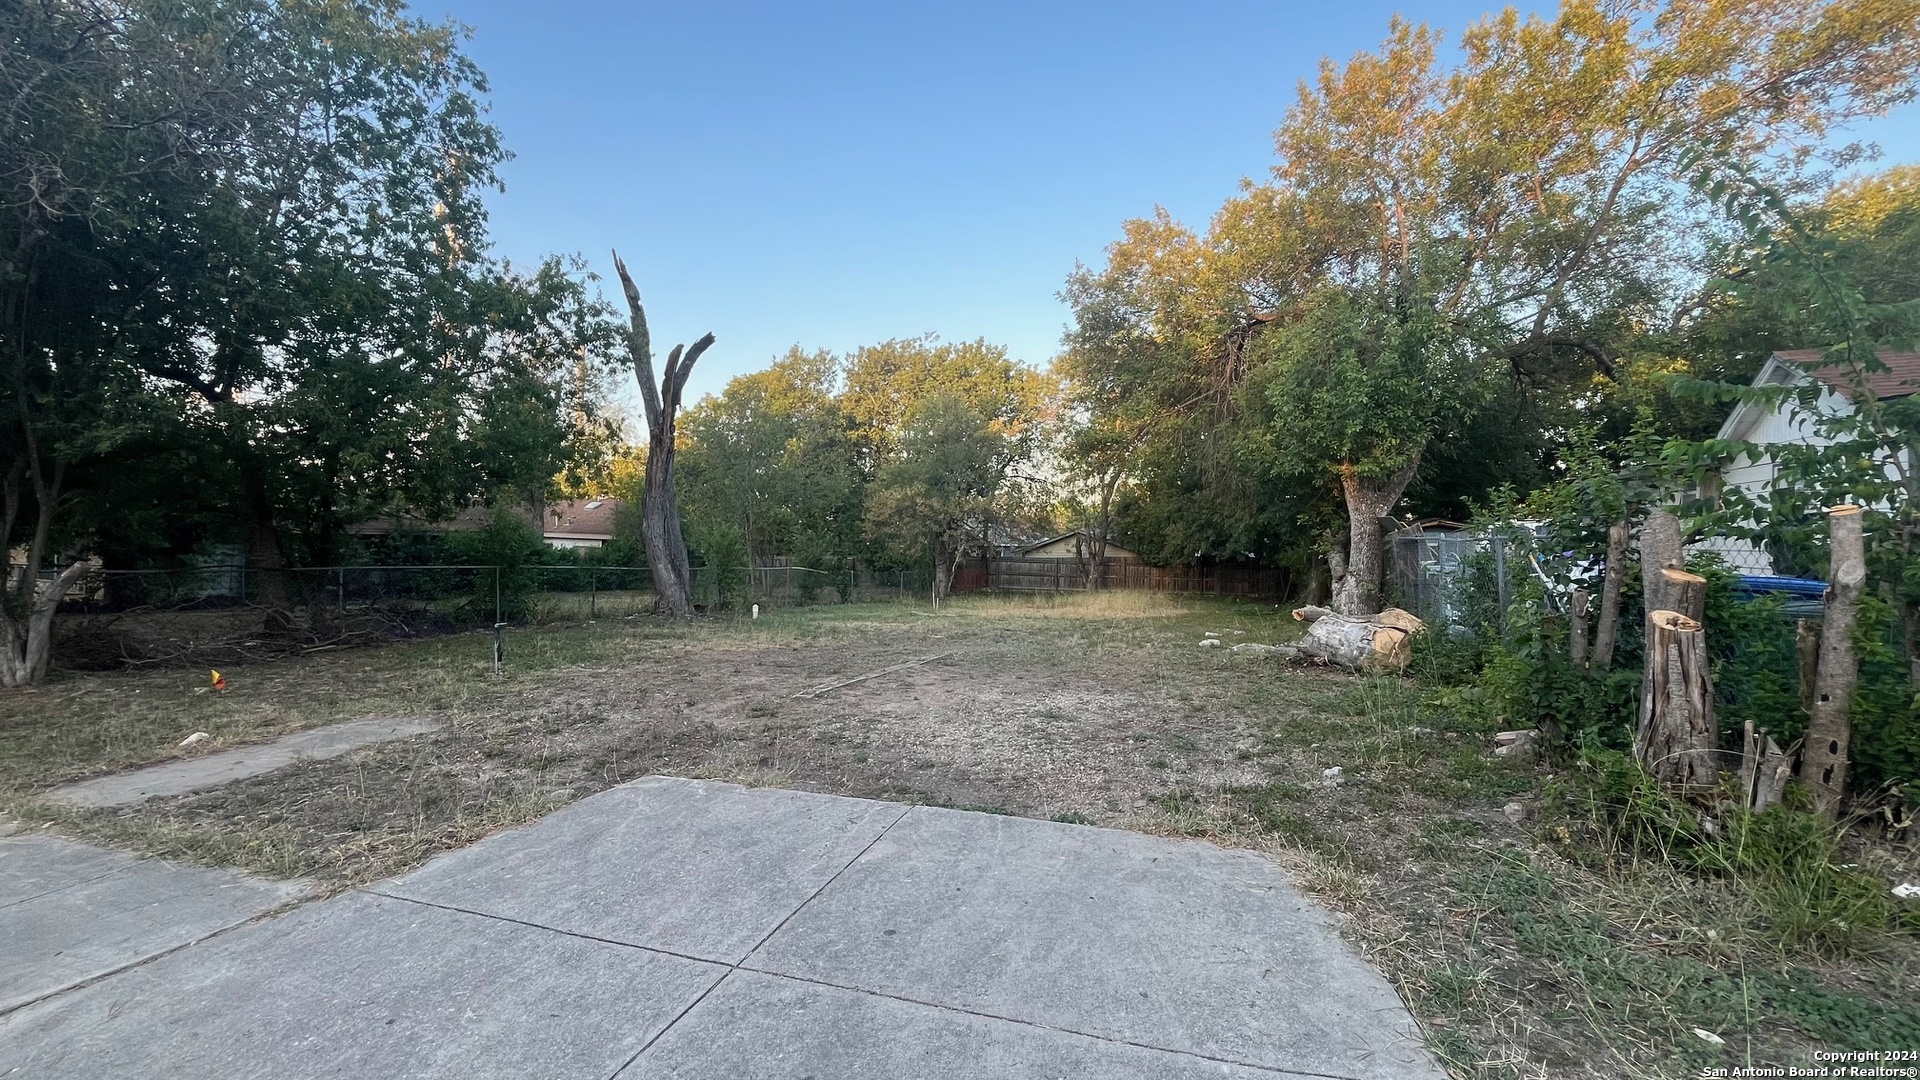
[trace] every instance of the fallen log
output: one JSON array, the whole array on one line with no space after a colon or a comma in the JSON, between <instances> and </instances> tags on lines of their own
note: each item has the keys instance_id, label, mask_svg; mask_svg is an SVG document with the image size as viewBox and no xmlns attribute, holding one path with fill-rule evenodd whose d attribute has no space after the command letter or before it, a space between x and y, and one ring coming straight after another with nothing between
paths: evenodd
<instances>
[{"instance_id":1,"label":"fallen log","mask_svg":"<svg viewBox=\"0 0 1920 1080\"><path fill-rule=\"evenodd\" d=\"M1356 670L1401 670L1410 658L1412 635L1424 629L1424 623L1412 614L1398 608L1388 608L1375 615L1364 617L1342 615L1325 608L1306 606L1293 612L1295 619L1309 624L1305 637L1292 648L1299 655L1323 660Z\"/></svg>"}]
</instances>

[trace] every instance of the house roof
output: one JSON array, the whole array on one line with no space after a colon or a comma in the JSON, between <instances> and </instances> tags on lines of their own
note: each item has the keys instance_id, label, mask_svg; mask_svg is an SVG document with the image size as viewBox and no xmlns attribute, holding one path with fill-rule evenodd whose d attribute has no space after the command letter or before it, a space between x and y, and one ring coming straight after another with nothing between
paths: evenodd
<instances>
[{"instance_id":1,"label":"house roof","mask_svg":"<svg viewBox=\"0 0 1920 1080\"><path fill-rule=\"evenodd\" d=\"M1899 352L1884 349L1876 354L1887 370L1868 374L1867 384L1879 398L1901 398L1920 392L1920 352ZM1847 394L1851 387L1842 366L1823 365L1827 352L1821 349L1776 351L1774 357L1791 365L1842 395Z\"/></svg>"},{"instance_id":2,"label":"house roof","mask_svg":"<svg viewBox=\"0 0 1920 1080\"><path fill-rule=\"evenodd\" d=\"M567 537L587 539L612 539L615 531L615 518L622 504L620 499L607 497L582 500L565 500L548 504L543 532L546 537Z\"/></svg>"}]
</instances>

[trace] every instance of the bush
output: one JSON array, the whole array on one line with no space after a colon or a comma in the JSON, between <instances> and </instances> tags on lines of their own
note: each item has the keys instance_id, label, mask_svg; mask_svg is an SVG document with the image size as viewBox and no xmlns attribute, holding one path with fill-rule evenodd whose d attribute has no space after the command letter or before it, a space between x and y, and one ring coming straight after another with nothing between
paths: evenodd
<instances>
[{"instance_id":1,"label":"bush","mask_svg":"<svg viewBox=\"0 0 1920 1080\"><path fill-rule=\"evenodd\" d=\"M528 568L540 563L550 549L539 530L521 516L496 507L487 526L477 531L454 533L449 538L450 554L461 564L498 567L497 575L478 574L463 606L472 621L499 621L522 622L531 616L533 595L540 589L536 574Z\"/></svg>"}]
</instances>

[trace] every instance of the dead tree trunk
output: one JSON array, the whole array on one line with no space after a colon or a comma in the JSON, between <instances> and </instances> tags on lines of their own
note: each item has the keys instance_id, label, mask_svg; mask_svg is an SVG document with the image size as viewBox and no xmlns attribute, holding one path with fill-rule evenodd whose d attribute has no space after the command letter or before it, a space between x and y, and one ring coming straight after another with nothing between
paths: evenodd
<instances>
[{"instance_id":1,"label":"dead tree trunk","mask_svg":"<svg viewBox=\"0 0 1920 1080\"><path fill-rule=\"evenodd\" d=\"M1658 601L1650 610L1669 610L1676 611L1697 622L1705 622L1705 603L1706 579L1699 575L1670 567L1658 571L1654 576L1658 579L1654 599Z\"/></svg>"},{"instance_id":2,"label":"dead tree trunk","mask_svg":"<svg viewBox=\"0 0 1920 1080\"><path fill-rule=\"evenodd\" d=\"M1849 705L1858 677L1858 660L1851 640L1866 575L1861 507L1848 504L1829 510L1830 569L1813 696L1801 771L1816 811L1829 817L1836 814L1846 792L1850 729Z\"/></svg>"},{"instance_id":3,"label":"dead tree trunk","mask_svg":"<svg viewBox=\"0 0 1920 1080\"><path fill-rule=\"evenodd\" d=\"M1646 659L1639 724L1634 743L1635 756L1650 773L1665 784L1710 785L1717 781L1718 733L1714 715L1709 661L1702 624L1675 611L1659 610L1648 614Z\"/></svg>"},{"instance_id":4,"label":"dead tree trunk","mask_svg":"<svg viewBox=\"0 0 1920 1080\"><path fill-rule=\"evenodd\" d=\"M1589 656L1589 617L1590 595L1585 589L1575 589L1571 594L1569 606L1569 658L1572 665L1578 668L1587 668Z\"/></svg>"},{"instance_id":5,"label":"dead tree trunk","mask_svg":"<svg viewBox=\"0 0 1920 1080\"><path fill-rule=\"evenodd\" d=\"M1763 731L1757 730L1749 719L1745 723L1739 783L1739 799L1742 807L1754 813L1759 813L1780 802L1792 770L1792 759Z\"/></svg>"},{"instance_id":6,"label":"dead tree trunk","mask_svg":"<svg viewBox=\"0 0 1920 1080\"><path fill-rule=\"evenodd\" d=\"M1618 635L1620 598L1625 573L1630 534L1627 521L1620 521L1609 527L1600 609L1590 662L1590 667L1604 672L1609 670Z\"/></svg>"},{"instance_id":7,"label":"dead tree trunk","mask_svg":"<svg viewBox=\"0 0 1920 1080\"><path fill-rule=\"evenodd\" d=\"M1666 569L1684 569L1685 557L1683 530L1678 518L1668 510L1656 509L1650 513L1641 530L1639 540L1640 564L1643 581L1644 610L1649 613L1658 610L1676 610L1695 618L1699 618L1667 601L1667 580L1661 572Z\"/></svg>"},{"instance_id":8,"label":"dead tree trunk","mask_svg":"<svg viewBox=\"0 0 1920 1080\"><path fill-rule=\"evenodd\" d=\"M1381 593L1385 566L1384 539L1379 522L1397 503L1417 471L1420 455L1416 453L1412 460L1391 476L1380 478L1366 477L1351 465L1342 467L1342 483L1349 524L1349 542L1344 575L1336 592L1334 606L1344 614L1363 618L1381 611Z\"/></svg>"},{"instance_id":9,"label":"dead tree trunk","mask_svg":"<svg viewBox=\"0 0 1920 1080\"><path fill-rule=\"evenodd\" d=\"M642 532L657 610L672 615L689 615L692 611L690 563L678 508L673 473L675 454L675 426L685 383L699 357L715 342L710 332L688 348L678 345L672 349L657 387L653 370L650 337L640 293L616 251L613 258L630 311L629 347L644 406L649 436L649 451L645 466L642 509Z\"/></svg>"}]
</instances>

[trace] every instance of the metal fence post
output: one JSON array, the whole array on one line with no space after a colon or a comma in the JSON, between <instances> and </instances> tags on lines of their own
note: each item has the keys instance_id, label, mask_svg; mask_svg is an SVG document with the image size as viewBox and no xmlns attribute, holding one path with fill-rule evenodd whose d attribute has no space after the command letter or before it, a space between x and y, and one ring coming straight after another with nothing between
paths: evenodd
<instances>
[{"instance_id":1,"label":"metal fence post","mask_svg":"<svg viewBox=\"0 0 1920 1080\"><path fill-rule=\"evenodd\" d=\"M1499 625L1503 633L1506 629L1508 607L1510 603L1510 589L1506 565L1506 536L1496 531L1491 538L1494 560L1494 569L1496 577L1496 596L1499 609L1498 616Z\"/></svg>"},{"instance_id":2,"label":"metal fence post","mask_svg":"<svg viewBox=\"0 0 1920 1080\"><path fill-rule=\"evenodd\" d=\"M503 623L502 612L501 567L497 565L493 567L495 580L495 592L496 616L494 621L497 627ZM496 629L496 641L499 633Z\"/></svg>"}]
</instances>

